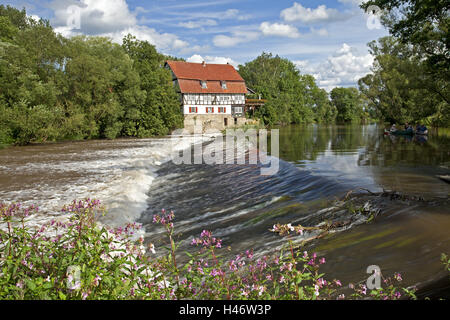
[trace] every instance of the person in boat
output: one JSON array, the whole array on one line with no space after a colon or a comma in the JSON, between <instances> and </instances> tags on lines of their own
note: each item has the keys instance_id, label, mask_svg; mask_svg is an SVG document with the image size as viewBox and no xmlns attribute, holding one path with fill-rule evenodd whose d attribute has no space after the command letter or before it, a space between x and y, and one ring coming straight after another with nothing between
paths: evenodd
<instances>
[{"instance_id":1,"label":"person in boat","mask_svg":"<svg viewBox=\"0 0 450 320\"><path fill-rule=\"evenodd\" d=\"M394 125L393 123L389 131L392 132L396 132L397 130L395 122Z\"/></svg>"},{"instance_id":2,"label":"person in boat","mask_svg":"<svg viewBox=\"0 0 450 320\"><path fill-rule=\"evenodd\" d=\"M408 122L406 122L404 127L405 131L410 132L414 131L411 125L410 126Z\"/></svg>"},{"instance_id":3,"label":"person in boat","mask_svg":"<svg viewBox=\"0 0 450 320\"><path fill-rule=\"evenodd\" d=\"M426 126L421 124L419 124L417 130L416 128L416 133L423 135L424 135L428 134L428 130Z\"/></svg>"}]
</instances>

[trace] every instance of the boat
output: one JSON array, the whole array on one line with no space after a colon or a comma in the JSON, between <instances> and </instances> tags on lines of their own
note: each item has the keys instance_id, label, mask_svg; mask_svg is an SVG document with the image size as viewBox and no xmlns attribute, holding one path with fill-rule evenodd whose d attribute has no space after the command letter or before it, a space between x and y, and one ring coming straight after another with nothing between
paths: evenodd
<instances>
[{"instance_id":1,"label":"boat","mask_svg":"<svg viewBox=\"0 0 450 320\"><path fill-rule=\"evenodd\" d=\"M399 130L395 131L391 131L390 134L395 135L406 135L411 136L415 134L413 130Z\"/></svg>"}]
</instances>

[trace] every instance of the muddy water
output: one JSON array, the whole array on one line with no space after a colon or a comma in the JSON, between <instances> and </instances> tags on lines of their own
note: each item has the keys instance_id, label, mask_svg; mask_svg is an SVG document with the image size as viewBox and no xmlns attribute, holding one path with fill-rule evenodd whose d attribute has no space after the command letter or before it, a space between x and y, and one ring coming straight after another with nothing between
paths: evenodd
<instances>
[{"instance_id":1,"label":"muddy water","mask_svg":"<svg viewBox=\"0 0 450 320\"><path fill-rule=\"evenodd\" d=\"M433 131L427 139L383 136L381 127L369 126L297 126L280 128L280 170L275 176L260 176L260 167L248 165L176 165L169 160L170 150L170 139L95 141L11 148L0 150L0 198L4 201L17 201L39 204L43 210L35 219L36 225L57 214L58 208L72 199L88 196L102 199L111 212L104 222L117 225L130 221L138 221L145 226L147 240L159 247L162 231L151 223L152 216L163 208L175 210L178 238L182 241L181 250L188 249L190 240L204 229L208 229L223 239L225 246L232 246L232 254L252 247L261 254L278 250L282 244L282 239L268 230L276 223L299 223L305 226L316 226L328 218L325 209L333 205L333 200L352 190L354 195L375 203L382 209L380 215L370 224L359 222L306 245L306 249L315 251L326 256L327 260L324 270L330 277L341 279L344 283L364 281L368 276L365 272L368 265L379 265L384 275L401 272L407 285L429 285L447 276L439 260L441 253L450 253L450 213L448 200L449 186L435 175L449 174L450 152L450 138L441 132ZM423 197L426 201L382 198L372 195L368 191L394 190L406 195ZM187 147L191 141L187 138L180 143L179 148Z\"/></svg>"}]
</instances>

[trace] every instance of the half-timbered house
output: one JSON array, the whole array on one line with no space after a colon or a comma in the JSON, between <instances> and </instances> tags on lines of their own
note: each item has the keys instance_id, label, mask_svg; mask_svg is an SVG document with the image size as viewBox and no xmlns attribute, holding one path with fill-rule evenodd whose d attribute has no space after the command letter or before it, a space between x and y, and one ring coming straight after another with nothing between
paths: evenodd
<instances>
[{"instance_id":1,"label":"half-timbered house","mask_svg":"<svg viewBox=\"0 0 450 320\"><path fill-rule=\"evenodd\" d=\"M192 131L195 125L201 125L204 131L208 129L215 129L222 130L227 128L241 125L249 122L245 117L245 108L247 88L244 80L232 65L228 64L191 63L179 61L167 61L165 67L171 70L174 85L180 97L181 111L184 115L184 121L185 129Z\"/></svg>"}]
</instances>

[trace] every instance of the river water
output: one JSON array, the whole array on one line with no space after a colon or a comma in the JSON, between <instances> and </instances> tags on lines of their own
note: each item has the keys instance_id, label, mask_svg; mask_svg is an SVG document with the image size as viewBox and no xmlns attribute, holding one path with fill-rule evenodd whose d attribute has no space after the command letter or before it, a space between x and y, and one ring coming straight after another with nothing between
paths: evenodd
<instances>
[{"instance_id":1,"label":"river water","mask_svg":"<svg viewBox=\"0 0 450 320\"><path fill-rule=\"evenodd\" d=\"M134 221L144 224L146 241L154 243L157 249L161 251L163 230L151 223L152 215L163 209L175 211L177 237L181 242L180 250L189 249L190 240L206 228L222 239L225 246L231 246L231 254L252 248L261 255L280 250L284 240L268 230L276 223L287 223L316 226L330 217L329 208L351 190L356 198L371 201L381 209L381 213L370 224L359 220L324 237L305 244L305 250L313 251L328 258L323 270L330 278L340 279L344 283L367 280L366 267L377 264L385 275L401 272L406 285L417 285L421 288L431 288L427 293L450 292L446 280L448 276L439 260L441 253L450 253L450 233L449 184L437 179L437 175L449 174L450 154L450 137L435 129L428 138L392 137L383 135L383 128L374 125L358 126L311 126L280 127L280 168L276 175L262 176L258 165L177 165L170 161L172 140L168 138L150 139L122 139L111 141L90 141L15 147L0 150L0 199L4 201L17 201L27 204L35 203L41 207L41 212L31 219L37 225L62 214L57 209L74 199L92 197L101 199L110 212L101 222L113 225ZM410 198L394 199L370 194L384 191L393 190ZM193 140L190 136L177 140L177 150L188 147Z\"/></svg>"}]
</instances>

